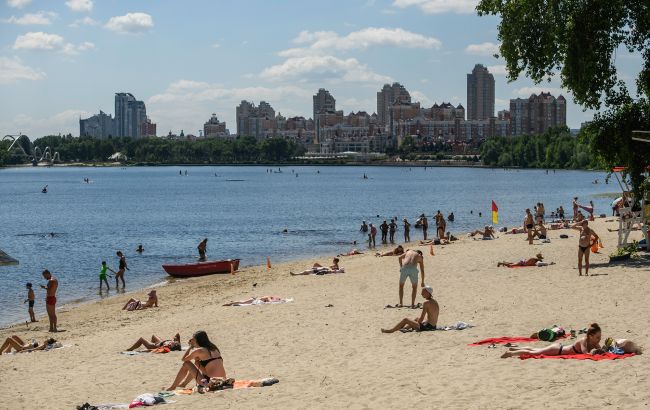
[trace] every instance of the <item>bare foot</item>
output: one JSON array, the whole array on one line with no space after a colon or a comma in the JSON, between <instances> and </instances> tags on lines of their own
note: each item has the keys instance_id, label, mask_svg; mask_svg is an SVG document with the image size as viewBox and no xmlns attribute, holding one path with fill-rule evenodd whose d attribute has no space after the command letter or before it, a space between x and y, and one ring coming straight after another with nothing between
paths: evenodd
<instances>
[{"instance_id":1,"label":"bare foot","mask_svg":"<svg viewBox=\"0 0 650 410\"><path fill-rule=\"evenodd\" d=\"M513 356L514 355L510 352L504 352L501 356L501 358L508 358Z\"/></svg>"}]
</instances>

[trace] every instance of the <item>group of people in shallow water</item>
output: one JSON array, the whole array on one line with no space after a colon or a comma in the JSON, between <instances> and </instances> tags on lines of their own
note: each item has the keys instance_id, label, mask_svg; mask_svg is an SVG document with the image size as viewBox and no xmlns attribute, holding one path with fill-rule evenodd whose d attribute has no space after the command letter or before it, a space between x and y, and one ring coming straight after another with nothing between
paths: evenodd
<instances>
[{"instance_id":1,"label":"group of people in shallow water","mask_svg":"<svg viewBox=\"0 0 650 410\"><path fill-rule=\"evenodd\" d=\"M390 243L395 243L395 234L398 228L398 218L394 217L389 220L384 220L379 226L381 233L381 243L385 244ZM447 222L439 209L435 215L436 229L436 233L438 240L449 240L450 233L446 232ZM373 223L367 224L365 220L361 223L360 232L368 235L368 243L370 248L376 247L376 242L377 228ZM428 240L428 232L429 224L426 216L423 212L417 220L415 224L415 228L422 228L423 240ZM411 224L406 217L402 219L404 242L411 242L410 236ZM452 222L456 219L452 211L448 216L447 220Z\"/></svg>"}]
</instances>

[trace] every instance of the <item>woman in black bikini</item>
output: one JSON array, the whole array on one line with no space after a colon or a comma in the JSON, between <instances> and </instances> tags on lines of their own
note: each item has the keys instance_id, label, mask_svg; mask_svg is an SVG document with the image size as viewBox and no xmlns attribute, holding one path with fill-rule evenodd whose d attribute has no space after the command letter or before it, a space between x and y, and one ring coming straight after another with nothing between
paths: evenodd
<instances>
[{"instance_id":1,"label":"woman in black bikini","mask_svg":"<svg viewBox=\"0 0 650 410\"><path fill-rule=\"evenodd\" d=\"M212 377L226 378L226 374L221 354L218 348L209 339L205 331L197 331L189 341L190 348L187 350L182 359L183 363L173 383L167 390L171 391L179 387L185 387L191 380L195 380L199 384L204 379L208 380Z\"/></svg>"},{"instance_id":2,"label":"woman in black bikini","mask_svg":"<svg viewBox=\"0 0 650 410\"><path fill-rule=\"evenodd\" d=\"M116 286L117 289L119 282L120 278L124 289L125 287L125 283L124 276L125 270L129 270L128 265L127 267L126 259L124 255L121 251L117 251L116 254L118 256L119 260L119 268L117 272L115 272Z\"/></svg>"},{"instance_id":3,"label":"woman in black bikini","mask_svg":"<svg viewBox=\"0 0 650 410\"><path fill-rule=\"evenodd\" d=\"M579 239L578 262L579 276L582 276L583 257L584 257L585 271L585 276L589 276L589 259L591 246L598 241L599 237L588 225L588 220L584 220L574 225L571 228L580 231Z\"/></svg>"},{"instance_id":4,"label":"woman in black bikini","mask_svg":"<svg viewBox=\"0 0 650 410\"><path fill-rule=\"evenodd\" d=\"M590 325L590 326L585 337L578 340L570 346L565 346L560 343L555 343L543 348L536 348L523 346L510 348L510 351L504 353L501 357L506 358L514 356L519 356L523 354L532 355L542 355L553 356L579 354L591 354L600 349L601 330L598 324L594 323Z\"/></svg>"}]
</instances>

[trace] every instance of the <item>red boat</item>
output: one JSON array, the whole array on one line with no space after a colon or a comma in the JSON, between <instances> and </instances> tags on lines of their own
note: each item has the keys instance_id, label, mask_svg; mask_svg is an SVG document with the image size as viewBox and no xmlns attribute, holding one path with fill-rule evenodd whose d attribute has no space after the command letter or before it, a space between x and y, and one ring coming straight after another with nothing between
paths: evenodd
<instances>
[{"instance_id":1,"label":"red boat","mask_svg":"<svg viewBox=\"0 0 650 410\"><path fill-rule=\"evenodd\" d=\"M227 259L229 260L209 261L186 264L170 265L162 265L163 269L171 276L180 278L187 277L193 277L214 274L230 273L232 268L233 272L238 270L240 259Z\"/></svg>"}]
</instances>

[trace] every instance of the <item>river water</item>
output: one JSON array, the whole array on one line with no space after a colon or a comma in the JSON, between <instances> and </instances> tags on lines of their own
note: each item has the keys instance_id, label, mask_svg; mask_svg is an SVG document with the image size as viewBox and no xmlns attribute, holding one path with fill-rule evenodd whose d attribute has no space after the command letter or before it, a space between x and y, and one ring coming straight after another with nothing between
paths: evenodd
<instances>
[{"instance_id":1,"label":"river water","mask_svg":"<svg viewBox=\"0 0 650 410\"><path fill-rule=\"evenodd\" d=\"M270 168L255 166L140 167L117 168L45 167L0 169L0 248L21 261L19 266L0 267L0 326L27 319L25 282L34 282L37 315L44 313L44 291L37 286L44 282L40 273L46 267L60 280L59 303L81 302L98 298L98 273L102 259L117 270L116 250L123 250L131 270L126 272L127 289L133 290L163 281L168 277L160 266L164 263L182 263L195 261L197 244L204 237L208 238L208 257L212 259L241 258L243 266L264 264L267 256L277 262L299 259L318 254L335 254L351 250L356 239L364 249L364 237L358 230L362 220L378 224L390 217L407 218L413 223L422 212L431 217L439 208L446 215L453 210L456 219L447 229L460 234L490 223L492 199L499 205L499 227L521 224L525 208L542 200L548 213L561 205L570 213L572 196L578 196L581 202L594 201L597 213L611 213L611 199L599 194L617 192L617 184L605 185L603 172L486 169L474 168L436 168L319 166ZM411 239L421 239L421 231L412 228ZM138 244L143 244L145 251L142 255L134 252ZM48 194L40 193L43 185L48 185ZM111 296L116 291L111 280ZM601 184L591 184L597 178Z\"/></svg>"}]
</instances>

